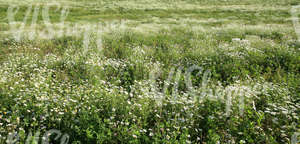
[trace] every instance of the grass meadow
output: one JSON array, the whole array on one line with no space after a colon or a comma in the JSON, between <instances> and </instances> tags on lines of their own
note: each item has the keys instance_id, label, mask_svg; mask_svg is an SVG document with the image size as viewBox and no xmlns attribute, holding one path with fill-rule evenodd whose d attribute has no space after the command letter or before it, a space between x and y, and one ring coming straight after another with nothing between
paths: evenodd
<instances>
[{"instance_id":1,"label":"grass meadow","mask_svg":"<svg viewBox=\"0 0 300 144\"><path fill-rule=\"evenodd\" d=\"M272 144L279 143L296 144L300 130L300 41L297 36L300 27L292 19L300 16L300 7L295 14L291 11L300 1L296 0L66 0L62 1L44 0L0 0L0 143L24 143L28 144L47 143L66 143L79 144L89 143L190 143L213 144L219 143L242 144L246 143L257 144Z\"/></svg>"}]
</instances>

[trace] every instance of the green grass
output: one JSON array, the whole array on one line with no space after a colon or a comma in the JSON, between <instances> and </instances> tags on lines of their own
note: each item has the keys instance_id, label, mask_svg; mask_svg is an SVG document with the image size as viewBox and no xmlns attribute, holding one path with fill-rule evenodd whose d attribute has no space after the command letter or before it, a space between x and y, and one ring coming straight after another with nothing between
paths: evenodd
<instances>
[{"instance_id":1,"label":"green grass","mask_svg":"<svg viewBox=\"0 0 300 144\"><path fill-rule=\"evenodd\" d=\"M0 2L0 143L5 143L10 133L17 132L20 137L18 142L25 143L30 138L27 134L41 132L40 138L47 130L56 129L70 136L70 143L235 143L291 143L291 136L299 132L300 62L300 44L295 33L291 19L290 7L299 3L297 0L229 0L225 1L209 0L157 0L99 1L91 0L59 1L62 6L69 6L70 11L65 23L65 31L62 36L55 35L50 39L43 38L48 27L43 23L42 11L39 12L36 28L38 36L32 39L28 35L31 30L32 13L28 18L21 41L14 40L13 34L17 30L12 30L6 17L9 4L19 5L20 9L14 19L22 24L28 4L38 5L42 7L50 3L49 1L36 0L32 2L26 1L21 2L13 0ZM99 37L96 29L92 27L89 35L90 41L88 49L86 48L84 33L87 27L102 23L101 45L98 44ZM56 7L51 7L49 13L52 24L59 24L60 20L60 11L55 12ZM202 67L204 71L201 73L195 70L190 73L190 82L187 74L192 66ZM203 72L209 70L210 74L207 78ZM56 25L53 31L58 32L60 27ZM56 143L60 142L52 137L51 142ZM193 85L195 89L191 92L189 84ZM74 34L69 30L74 29Z\"/></svg>"}]
</instances>

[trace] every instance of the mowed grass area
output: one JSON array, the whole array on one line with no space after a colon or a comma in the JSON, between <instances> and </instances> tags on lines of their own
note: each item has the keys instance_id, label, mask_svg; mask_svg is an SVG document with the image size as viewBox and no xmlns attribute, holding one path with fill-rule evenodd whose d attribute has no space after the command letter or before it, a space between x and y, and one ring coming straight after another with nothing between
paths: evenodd
<instances>
[{"instance_id":1,"label":"mowed grass area","mask_svg":"<svg viewBox=\"0 0 300 144\"><path fill-rule=\"evenodd\" d=\"M201 143L205 144L226 143L291 143L291 139L300 129L299 121L300 95L300 43L297 38L293 25L290 11L292 7L300 4L299 0L164 0L105 0L101 1L91 0L57 1L33 0L22 1L12 0L0 0L0 143L6 143L12 133L17 132L20 143L42 142L42 136L47 130L56 129L70 136L70 143ZM69 12L64 22L63 35L56 33L50 38L46 38L50 28L44 23L43 10L48 5L52 31L60 32L61 6L68 6ZM26 22L20 41L15 39L16 30L11 29L12 24L7 15L8 8L13 5L20 8L14 17L19 29ZM41 8L37 11L36 28L31 25L34 20L34 10L37 7ZM25 22L24 19L29 5L33 7ZM50 142L59 143L61 139L53 137ZM197 69L190 69L202 67L202 73ZM206 70L210 71L209 75L204 75ZM41 135L29 136L39 133Z\"/></svg>"}]
</instances>

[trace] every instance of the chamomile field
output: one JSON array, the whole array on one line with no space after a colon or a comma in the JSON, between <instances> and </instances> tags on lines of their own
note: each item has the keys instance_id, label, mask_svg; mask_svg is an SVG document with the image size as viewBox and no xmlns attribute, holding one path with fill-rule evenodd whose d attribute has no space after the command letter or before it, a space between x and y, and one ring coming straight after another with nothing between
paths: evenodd
<instances>
[{"instance_id":1,"label":"chamomile field","mask_svg":"<svg viewBox=\"0 0 300 144\"><path fill-rule=\"evenodd\" d=\"M246 143L257 144L271 144L280 143L295 144L299 141L300 123L300 42L297 36L297 31L300 37L300 25L296 21L300 16L300 0L66 0L62 1L44 0L0 0L0 144L24 143L28 144L47 143L75 144L114 143L190 143L213 144L219 143L242 144Z\"/></svg>"}]
</instances>

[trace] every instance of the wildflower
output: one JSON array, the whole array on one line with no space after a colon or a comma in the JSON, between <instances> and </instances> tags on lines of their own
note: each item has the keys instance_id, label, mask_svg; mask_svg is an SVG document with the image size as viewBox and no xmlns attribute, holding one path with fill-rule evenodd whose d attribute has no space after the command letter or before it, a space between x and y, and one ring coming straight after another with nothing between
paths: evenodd
<instances>
[{"instance_id":1,"label":"wildflower","mask_svg":"<svg viewBox=\"0 0 300 144\"><path fill-rule=\"evenodd\" d=\"M167 134L166 139L168 139L169 141L170 137L169 134L168 136Z\"/></svg>"},{"instance_id":2,"label":"wildflower","mask_svg":"<svg viewBox=\"0 0 300 144\"><path fill-rule=\"evenodd\" d=\"M149 136L153 137L151 136L155 135L151 132L149 134Z\"/></svg>"},{"instance_id":3,"label":"wildflower","mask_svg":"<svg viewBox=\"0 0 300 144\"><path fill-rule=\"evenodd\" d=\"M161 118L157 113L156 116L156 117Z\"/></svg>"}]
</instances>

